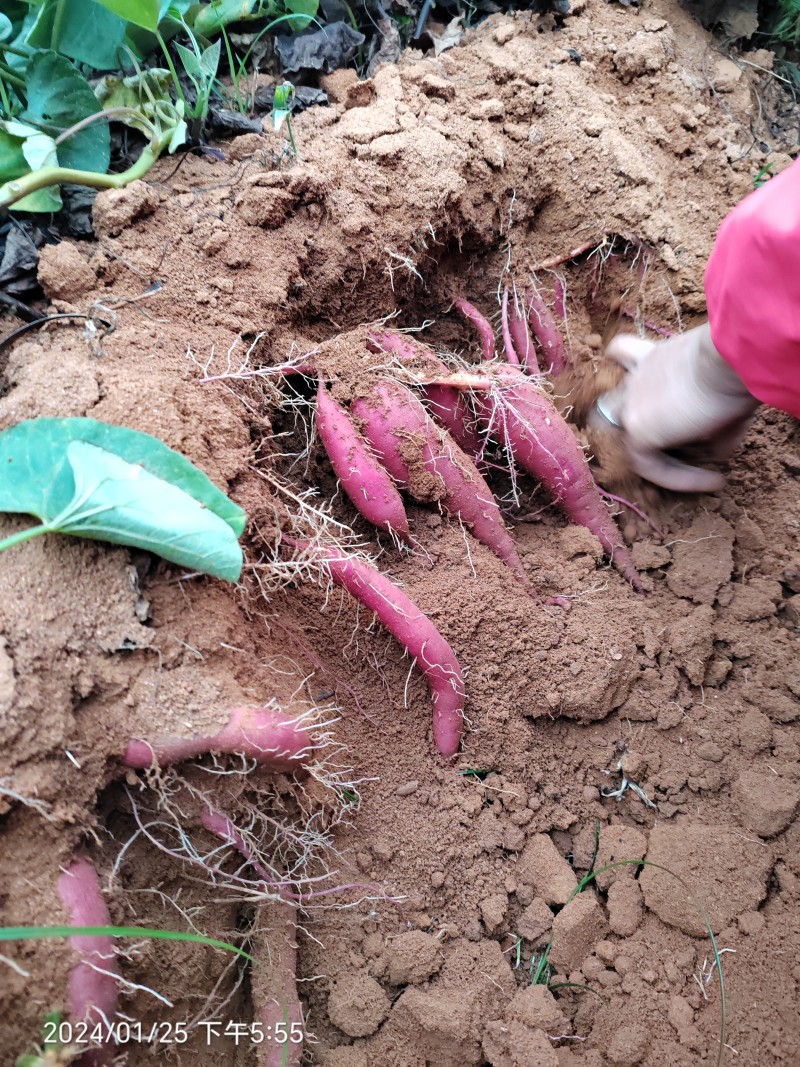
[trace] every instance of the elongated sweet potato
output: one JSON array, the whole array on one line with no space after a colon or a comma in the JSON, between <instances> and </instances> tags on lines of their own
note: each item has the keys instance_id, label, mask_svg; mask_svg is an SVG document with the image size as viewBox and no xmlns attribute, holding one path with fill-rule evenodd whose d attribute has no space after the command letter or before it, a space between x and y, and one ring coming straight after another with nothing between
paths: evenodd
<instances>
[{"instance_id":1,"label":"elongated sweet potato","mask_svg":"<svg viewBox=\"0 0 800 1067\"><path fill-rule=\"evenodd\" d=\"M589 529L598 539L616 567L639 592L643 589L629 551L598 490L584 453L569 426L546 394L518 368L500 364L492 368L500 389L482 403L483 416L495 437L504 445L515 462L543 483L571 520Z\"/></svg>"},{"instance_id":2,"label":"elongated sweet potato","mask_svg":"<svg viewBox=\"0 0 800 1067\"><path fill-rule=\"evenodd\" d=\"M520 311L515 300L510 312L508 308L508 289L504 295L502 314L503 318L503 330L507 353L509 344L516 358L509 358L508 362L513 365L520 364L533 374L539 374L539 367L534 347L525 317Z\"/></svg>"},{"instance_id":3,"label":"elongated sweet potato","mask_svg":"<svg viewBox=\"0 0 800 1067\"><path fill-rule=\"evenodd\" d=\"M495 343L494 332L490 323L474 305L461 298L453 298L453 304L460 314L470 322L478 332L481 343L483 359L489 362L495 358Z\"/></svg>"},{"instance_id":4,"label":"elongated sweet potato","mask_svg":"<svg viewBox=\"0 0 800 1067\"><path fill-rule=\"evenodd\" d=\"M531 591L526 574L490 489L474 463L458 446L450 435L432 422L420 400L409 390L395 382L383 382L373 387L368 397L354 400L353 411L363 422L365 434L391 476L421 502L438 502L446 512L457 517L471 529L475 537L494 551L514 572L527 591Z\"/></svg>"},{"instance_id":5,"label":"elongated sweet potato","mask_svg":"<svg viewBox=\"0 0 800 1067\"><path fill-rule=\"evenodd\" d=\"M79 957L71 970L68 983L69 1010L72 1023L86 1022L90 1029L99 1024L102 1030L113 1029L118 1003L118 967L113 938L105 935L84 935L71 936L68 941ZM95 869L89 860L76 859L58 879L57 888L60 899L69 914L69 925L75 927L94 927L110 925L110 917ZM80 1062L88 1067L107 1067L114 1059L114 1043L106 1040L101 1047L86 1049Z\"/></svg>"},{"instance_id":6,"label":"elongated sweet potato","mask_svg":"<svg viewBox=\"0 0 800 1067\"><path fill-rule=\"evenodd\" d=\"M571 363L564 341L551 312L541 295L532 289L528 289L526 295L530 308L528 321L534 336L542 349L544 369L554 375L561 374Z\"/></svg>"},{"instance_id":7,"label":"elongated sweet potato","mask_svg":"<svg viewBox=\"0 0 800 1067\"><path fill-rule=\"evenodd\" d=\"M481 452L481 445L476 418L465 395L458 389L451 386L432 384L422 386L422 392L434 419L448 431L459 446L468 456L475 457ZM376 330L371 336L370 345L376 349L392 355L405 365L417 365L422 375L429 371L445 376L448 372L446 366L431 349L401 334L391 331Z\"/></svg>"},{"instance_id":8,"label":"elongated sweet potato","mask_svg":"<svg viewBox=\"0 0 800 1067\"><path fill-rule=\"evenodd\" d=\"M179 762L208 753L234 753L243 755L279 770L296 769L307 761L315 745L307 723L273 705L261 707L239 707L228 710L228 724L214 735L195 735L190 737L162 736L146 740L135 739L128 742L122 760L126 766L139 769L147 769L155 763L162 765Z\"/></svg>"},{"instance_id":9,"label":"elongated sweet potato","mask_svg":"<svg viewBox=\"0 0 800 1067\"><path fill-rule=\"evenodd\" d=\"M253 949L257 962L251 977L252 994L257 1017L267 1038L258 1049L258 1067L298 1067L302 1060L303 1040L303 1012L296 985L297 953L297 895L275 886L270 877L265 877L266 886L281 899L266 900L259 907ZM219 812L203 811L202 823L211 832L237 849L254 867L259 874L268 874L251 854L234 824Z\"/></svg>"},{"instance_id":10,"label":"elongated sweet potato","mask_svg":"<svg viewBox=\"0 0 800 1067\"><path fill-rule=\"evenodd\" d=\"M506 360L511 365L519 366L520 360L516 350L510 328L508 307L509 301L509 293L507 287L503 293L501 308L501 329Z\"/></svg>"},{"instance_id":11,"label":"elongated sweet potato","mask_svg":"<svg viewBox=\"0 0 800 1067\"><path fill-rule=\"evenodd\" d=\"M432 696L434 706L433 733L437 748L448 759L457 753L462 733L465 691L462 671L453 650L434 625L412 600L387 577L369 564L349 556L334 546L320 546L286 538L288 543L320 564L324 573L377 615L379 620L410 654L424 675Z\"/></svg>"},{"instance_id":12,"label":"elongated sweet potato","mask_svg":"<svg viewBox=\"0 0 800 1067\"><path fill-rule=\"evenodd\" d=\"M357 509L367 520L378 528L397 535L407 541L410 535L408 522L402 498L395 485L354 425L345 409L332 398L323 381L319 381L317 395L316 424L321 439L342 487ZM463 403L463 397L453 390Z\"/></svg>"}]
</instances>

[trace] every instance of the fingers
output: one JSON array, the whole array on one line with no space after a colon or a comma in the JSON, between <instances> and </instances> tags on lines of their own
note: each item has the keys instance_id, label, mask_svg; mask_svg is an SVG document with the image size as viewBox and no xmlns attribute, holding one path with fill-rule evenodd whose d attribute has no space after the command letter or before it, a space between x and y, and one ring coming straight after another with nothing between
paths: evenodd
<instances>
[{"instance_id":1,"label":"fingers","mask_svg":"<svg viewBox=\"0 0 800 1067\"><path fill-rule=\"evenodd\" d=\"M628 334L619 334L610 341L605 350L605 355L619 363L629 371L635 366L654 348L654 342Z\"/></svg>"},{"instance_id":2,"label":"fingers","mask_svg":"<svg viewBox=\"0 0 800 1067\"><path fill-rule=\"evenodd\" d=\"M714 492L720 490L725 482L724 476L719 472L686 464L660 451L630 448L629 453L635 471L643 478L666 489L678 492Z\"/></svg>"},{"instance_id":3,"label":"fingers","mask_svg":"<svg viewBox=\"0 0 800 1067\"><path fill-rule=\"evenodd\" d=\"M720 432L709 444L709 457L713 460L724 460L737 450L743 442L752 421L752 416L748 414L745 418L737 420L726 429Z\"/></svg>"}]
</instances>

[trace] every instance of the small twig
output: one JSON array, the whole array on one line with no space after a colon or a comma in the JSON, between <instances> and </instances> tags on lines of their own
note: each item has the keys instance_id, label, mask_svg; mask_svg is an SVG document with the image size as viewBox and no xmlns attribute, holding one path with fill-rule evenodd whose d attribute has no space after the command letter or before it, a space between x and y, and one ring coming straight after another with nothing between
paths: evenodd
<instances>
[{"instance_id":1,"label":"small twig","mask_svg":"<svg viewBox=\"0 0 800 1067\"><path fill-rule=\"evenodd\" d=\"M114 331L115 325L112 321L101 318L90 312L85 313L64 313L54 314L38 318L26 323L13 331L0 340L0 352L12 342L32 328L44 326L51 321L69 319L80 319L89 321L93 323L98 323L103 326L106 334Z\"/></svg>"}]
</instances>

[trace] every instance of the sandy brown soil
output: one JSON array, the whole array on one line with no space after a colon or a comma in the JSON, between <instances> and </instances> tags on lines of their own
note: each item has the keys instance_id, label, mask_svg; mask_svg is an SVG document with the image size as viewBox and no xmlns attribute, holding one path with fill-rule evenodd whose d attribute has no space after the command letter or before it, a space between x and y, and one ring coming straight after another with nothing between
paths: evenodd
<instances>
[{"instance_id":1,"label":"sandy brown soil","mask_svg":"<svg viewBox=\"0 0 800 1067\"><path fill-rule=\"evenodd\" d=\"M544 595L570 595L572 611L534 604L498 559L431 508L410 507L416 553L375 537L339 493L332 514L381 551L380 566L402 582L456 650L467 674L469 731L455 767L445 766L430 744L430 696L394 642L342 596L299 581L261 593L281 516L296 505L263 477L333 500L336 481L316 441L304 457L311 409L265 381L199 379L241 369L275 364L392 312L434 344L468 353L477 346L448 304L455 289L492 314L503 268L522 278L535 264L614 234L648 245L647 270L623 242L566 264L571 348L591 382L602 337L620 327L619 306L670 329L703 314L702 270L721 216L748 191L769 150L786 147L759 125L756 95L769 99L770 81L720 58L711 39L669 0L629 8L587 0L560 30L534 16L494 17L437 60L411 53L362 84L348 71L326 79L333 105L299 115L294 129L303 161L289 166L274 135L245 135L226 147L226 161L190 156L161 162L148 181L96 200L97 244L62 243L43 252L40 279L56 311L103 306L117 327L101 340L57 323L0 354L0 428L34 416L88 415L155 434L187 455L248 510L247 568L240 588L192 577L145 554L60 538L30 542L0 556L0 787L17 795L0 798L0 895L4 925L62 923L55 879L76 853L89 854L103 876L113 921L232 937L245 930L262 959L287 942L280 910L203 877L166 823L175 819L202 854L216 844L198 824L204 796L234 816L266 815L282 827L276 865L292 862L291 832L309 826L329 838L308 872L335 871L335 883L370 882L401 904L354 891L317 902L300 914L298 981L308 1032L303 1062L336 1067L568 1067L693 1065L717 1060L721 1000L702 920L682 884L658 868L615 867L563 907L598 846L597 864L646 858L683 876L718 936L728 988L725 1063L793 1064L799 1042L800 820L798 621L798 436L795 422L773 411L759 414L720 495L680 499L633 486L665 538L621 516L648 594L640 598L605 561L595 538L565 523L532 483L522 482L529 521L513 528L528 575ZM337 705L341 776L359 781L357 811L332 786L259 772L210 775L209 764L156 778L120 770L125 739L223 721L225 706L274 698L291 708ZM123 1012L134 1021L251 1021L260 983L222 954L195 946L127 941L124 974ZM45 1013L63 1005L71 952L62 941L11 944L2 971L0 1042L6 1063L38 1038ZM125 1046L121 1062L138 1067L158 1053L173 1062L251 1067L257 1050L194 1026L188 1046ZM530 969L551 938L555 992L530 985ZM624 775L649 797L602 798ZM136 831L138 818L163 848Z\"/></svg>"}]
</instances>

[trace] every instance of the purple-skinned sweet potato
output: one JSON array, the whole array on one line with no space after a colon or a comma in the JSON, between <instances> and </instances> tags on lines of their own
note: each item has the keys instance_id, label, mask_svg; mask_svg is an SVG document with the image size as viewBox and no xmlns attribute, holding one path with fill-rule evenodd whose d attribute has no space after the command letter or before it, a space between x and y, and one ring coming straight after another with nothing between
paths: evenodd
<instances>
[{"instance_id":1,"label":"purple-skinned sweet potato","mask_svg":"<svg viewBox=\"0 0 800 1067\"><path fill-rule=\"evenodd\" d=\"M358 511L374 526L407 541L410 536L408 521L402 498L394 483L353 424L347 412L329 393L324 382L320 380L317 393L316 423L319 434L335 472L344 490ZM454 390L463 403L464 398Z\"/></svg>"},{"instance_id":2,"label":"purple-skinned sweet potato","mask_svg":"<svg viewBox=\"0 0 800 1067\"><path fill-rule=\"evenodd\" d=\"M408 389L394 381L384 381L372 387L368 396L356 399L353 405L354 414L362 421L365 434L391 476L420 502L439 503L443 510L459 519L472 530L474 536L493 551L511 568L528 592L531 588L515 546L503 522L501 514L488 485L473 461L463 452L449 434L432 421L420 400Z\"/></svg>"},{"instance_id":3,"label":"purple-skinned sweet potato","mask_svg":"<svg viewBox=\"0 0 800 1067\"><path fill-rule=\"evenodd\" d=\"M346 554L334 546L320 546L286 538L287 543L316 561L335 583L346 590L368 609L374 612L385 628L390 631L415 661L426 679L434 703L433 734L437 748L447 758L453 757L458 750L462 733L465 692L462 670L453 650L431 621L409 597L387 577L368 563Z\"/></svg>"},{"instance_id":4,"label":"purple-skinned sweet potato","mask_svg":"<svg viewBox=\"0 0 800 1067\"><path fill-rule=\"evenodd\" d=\"M68 982L68 997L70 1016L73 1025L83 1022L87 1023L90 1031L97 1026L105 1033L113 1028L118 1006L118 976L119 972L113 938L107 935L83 935L70 936L69 943L79 958L71 969ZM81 858L74 861L57 879L57 889L59 898L69 914L69 925L75 927L94 927L109 926L111 921L96 871L87 859ZM104 1040L101 1047L87 1048L79 1061L87 1067L106 1067L113 1062L115 1043L111 1040Z\"/></svg>"}]
</instances>

